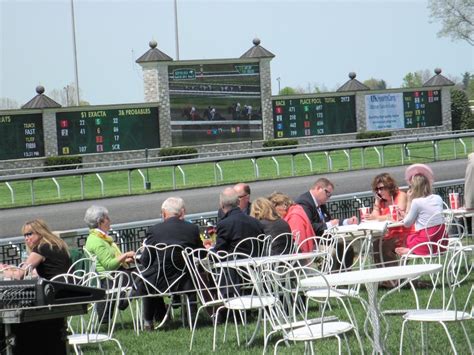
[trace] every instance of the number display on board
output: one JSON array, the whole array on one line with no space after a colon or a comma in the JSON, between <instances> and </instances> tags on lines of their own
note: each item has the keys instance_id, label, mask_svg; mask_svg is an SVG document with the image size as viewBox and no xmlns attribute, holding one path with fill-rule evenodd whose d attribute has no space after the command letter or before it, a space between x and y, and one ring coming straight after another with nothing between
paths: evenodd
<instances>
[{"instance_id":1,"label":"number display on board","mask_svg":"<svg viewBox=\"0 0 474 355\"><path fill-rule=\"evenodd\" d=\"M347 133L356 132L355 95L348 95L346 96L318 97L310 97L286 99L277 99L272 101L273 109L274 138L291 138L320 135Z\"/></svg>"},{"instance_id":2,"label":"number display on board","mask_svg":"<svg viewBox=\"0 0 474 355\"><path fill-rule=\"evenodd\" d=\"M16 114L0 115L0 160L30 158L42 157L45 155L44 150L44 139L42 117L42 113L34 114Z\"/></svg>"},{"instance_id":3,"label":"number display on board","mask_svg":"<svg viewBox=\"0 0 474 355\"><path fill-rule=\"evenodd\" d=\"M158 107L131 107L130 108L85 110L68 112L57 112L56 117L58 148L58 155L84 154L121 151L136 150L148 148L156 148L160 147Z\"/></svg>"}]
</instances>

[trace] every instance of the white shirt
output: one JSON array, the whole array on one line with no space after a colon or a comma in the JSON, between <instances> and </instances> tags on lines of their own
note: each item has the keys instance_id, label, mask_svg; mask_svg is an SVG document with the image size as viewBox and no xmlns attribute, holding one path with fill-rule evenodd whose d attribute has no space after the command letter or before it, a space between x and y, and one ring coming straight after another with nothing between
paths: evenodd
<instances>
[{"instance_id":1,"label":"white shirt","mask_svg":"<svg viewBox=\"0 0 474 355\"><path fill-rule=\"evenodd\" d=\"M403 221L404 226L408 227L415 223L415 230L418 231L428 227L436 226L445 223L442 215L443 209L443 202L440 196L435 194L433 194L426 197L415 198L412 202L409 210Z\"/></svg>"}]
</instances>

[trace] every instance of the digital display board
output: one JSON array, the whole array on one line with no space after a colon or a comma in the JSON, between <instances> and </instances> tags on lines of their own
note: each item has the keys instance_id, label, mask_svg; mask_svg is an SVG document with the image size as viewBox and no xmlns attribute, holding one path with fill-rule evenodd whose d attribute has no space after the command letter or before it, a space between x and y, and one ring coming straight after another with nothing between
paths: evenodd
<instances>
[{"instance_id":1,"label":"digital display board","mask_svg":"<svg viewBox=\"0 0 474 355\"><path fill-rule=\"evenodd\" d=\"M417 91L393 93L381 93L365 95L366 113L366 120L367 130L399 129L410 128L418 128L442 125L441 98L441 91L437 90L426 90L422 91Z\"/></svg>"},{"instance_id":2,"label":"digital display board","mask_svg":"<svg viewBox=\"0 0 474 355\"><path fill-rule=\"evenodd\" d=\"M0 115L0 160L28 158L42 157L45 155L44 150L44 139L42 119L42 113L35 114L12 114Z\"/></svg>"},{"instance_id":3,"label":"digital display board","mask_svg":"<svg viewBox=\"0 0 474 355\"><path fill-rule=\"evenodd\" d=\"M222 61L217 63L195 62L187 63L183 62L169 65L168 69L173 146L205 144L240 141L257 140L263 138L261 109L260 69L259 62Z\"/></svg>"},{"instance_id":4,"label":"digital display board","mask_svg":"<svg viewBox=\"0 0 474 355\"><path fill-rule=\"evenodd\" d=\"M290 138L321 135L336 134L356 132L355 95L347 95L345 96L334 96L306 97L286 99L276 99L272 101L273 110L274 138Z\"/></svg>"},{"instance_id":5,"label":"digital display board","mask_svg":"<svg viewBox=\"0 0 474 355\"><path fill-rule=\"evenodd\" d=\"M56 112L56 119L58 150L58 155L85 154L119 151L136 150L148 148L156 148L160 147L158 107L125 107L116 109L100 108L67 112Z\"/></svg>"},{"instance_id":6,"label":"digital display board","mask_svg":"<svg viewBox=\"0 0 474 355\"><path fill-rule=\"evenodd\" d=\"M442 125L441 96L441 90L429 90L425 91L403 92L404 112L404 116L405 128L414 128L436 126Z\"/></svg>"}]
</instances>

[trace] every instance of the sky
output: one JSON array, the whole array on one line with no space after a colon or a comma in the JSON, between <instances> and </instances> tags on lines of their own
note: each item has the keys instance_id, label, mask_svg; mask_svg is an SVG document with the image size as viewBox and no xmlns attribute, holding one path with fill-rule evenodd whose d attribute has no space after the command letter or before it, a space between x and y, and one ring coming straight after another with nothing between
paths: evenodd
<instances>
[{"instance_id":1,"label":"sky","mask_svg":"<svg viewBox=\"0 0 474 355\"><path fill-rule=\"evenodd\" d=\"M385 80L390 88L401 87L404 76L409 72L440 67L446 77L460 79L464 71L474 73L474 47L462 41L453 42L448 38L437 38L441 26L440 22L430 22L427 0L354 0L350 1L332 0L295 1L291 0L176 0L178 8L179 50L181 60L198 59L237 58L253 46L252 40L258 36L263 47L275 54L271 64L273 93L277 94L279 77L281 87L326 87L331 92L348 80L348 72L355 71L360 82L372 78ZM130 0L126 1L98 0L74 0L77 59L81 99L95 105L144 102L142 70L135 60L148 50L149 40L156 40L159 49L176 60L175 41L174 0ZM54 89L60 90L75 81L71 7L71 0L42 1L0 0L0 98L9 98L22 105L36 95L36 85L44 85L46 94Z\"/></svg>"}]
</instances>

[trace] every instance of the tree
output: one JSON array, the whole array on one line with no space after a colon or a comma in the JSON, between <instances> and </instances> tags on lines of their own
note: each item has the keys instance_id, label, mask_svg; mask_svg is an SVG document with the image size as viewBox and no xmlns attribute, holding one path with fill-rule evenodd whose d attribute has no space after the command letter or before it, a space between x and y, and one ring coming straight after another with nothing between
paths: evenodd
<instances>
[{"instance_id":1,"label":"tree","mask_svg":"<svg viewBox=\"0 0 474 355\"><path fill-rule=\"evenodd\" d=\"M469 102L468 98L466 94L463 90L455 89L451 89L451 105L452 127L453 130L468 129L474 129L474 118L472 113L470 109Z\"/></svg>"},{"instance_id":2,"label":"tree","mask_svg":"<svg viewBox=\"0 0 474 355\"><path fill-rule=\"evenodd\" d=\"M429 0L428 8L429 8L431 17L437 21L441 21L442 27L438 34L439 37L451 37L452 40L463 40L473 46L474 46L474 0Z\"/></svg>"},{"instance_id":3,"label":"tree","mask_svg":"<svg viewBox=\"0 0 474 355\"><path fill-rule=\"evenodd\" d=\"M20 106L17 101L6 97L1 97L0 100L0 109L15 109L20 108Z\"/></svg>"},{"instance_id":4,"label":"tree","mask_svg":"<svg viewBox=\"0 0 474 355\"><path fill-rule=\"evenodd\" d=\"M65 107L70 106L77 106L77 94L75 83L71 83L62 89L54 89L49 92L48 96ZM82 100L81 99L78 106L85 106L90 105L89 102Z\"/></svg>"},{"instance_id":5,"label":"tree","mask_svg":"<svg viewBox=\"0 0 474 355\"><path fill-rule=\"evenodd\" d=\"M429 80L431 76L432 76L430 71L426 69L424 70L419 70L415 72L406 74L404 78L403 79L402 87L405 88L422 87L425 82Z\"/></svg>"},{"instance_id":6,"label":"tree","mask_svg":"<svg viewBox=\"0 0 474 355\"><path fill-rule=\"evenodd\" d=\"M283 87L285 88L281 89L279 95L286 96L293 95L297 94L296 90L294 88L290 87Z\"/></svg>"},{"instance_id":7,"label":"tree","mask_svg":"<svg viewBox=\"0 0 474 355\"><path fill-rule=\"evenodd\" d=\"M382 90L387 89L387 85L386 83L383 79L379 79L371 78L369 79L364 81L363 84L367 86L372 90Z\"/></svg>"}]
</instances>

